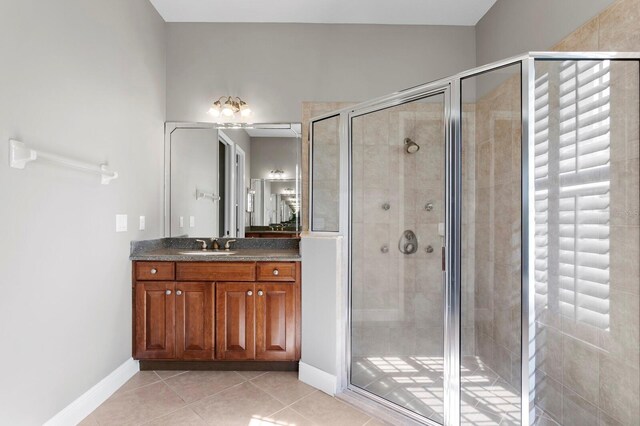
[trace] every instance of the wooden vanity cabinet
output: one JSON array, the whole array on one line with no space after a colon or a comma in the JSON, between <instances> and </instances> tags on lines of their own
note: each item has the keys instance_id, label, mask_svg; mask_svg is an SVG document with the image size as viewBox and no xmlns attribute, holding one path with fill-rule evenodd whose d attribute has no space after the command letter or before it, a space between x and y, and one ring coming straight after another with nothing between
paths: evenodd
<instances>
[{"instance_id":1,"label":"wooden vanity cabinet","mask_svg":"<svg viewBox=\"0 0 640 426\"><path fill-rule=\"evenodd\" d=\"M214 341L214 283L192 282L176 282L175 302L176 308L176 358L184 360L209 360L214 359L215 346Z\"/></svg>"},{"instance_id":2,"label":"wooden vanity cabinet","mask_svg":"<svg viewBox=\"0 0 640 426\"><path fill-rule=\"evenodd\" d=\"M256 354L256 359L278 361L292 360L296 358L295 353L296 312L295 305L295 288L292 284L272 283L256 284Z\"/></svg>"},{"instance_id":3,"label":"wooden vanity cabinet","mask_svg":"<svg viewBox=\"0 0 640 426\"><path fill-rule=\"evenodd\" d=\"M216 283L216 306L217 359L234 360L290 361L296 359L296 327L295 286L291 284L269 283L250 284L246 283Z\"/></svg>"},{"instance_id":4,"label":"wooden vanity cabinet","mask_svg":"<svg viewBox=\"0 0 640 426\"><path fill-rule=\"evenodd\" d=\"M204 361L208 360L235 361L295 361L300 359L300 263L294 262L135 262L134 267L134 358L144 360L183 360Z\"/></svg>"},{"instance_id":5,"label":"wooden vanity cabinet","mask_svg":"<svg viewBox=\"0 0 640 426\"><path fill-rule=\"evenodd\" d=\"M175 289L175 282L138 282L135 287L134 321L135 325L134 342L134 357L141 359L169 359L175 357L175 297L173 293Z\"/></svg>"},{"instance_id":6,"label":"wooden vanity cabinet","mask_svg":"<svg viewBox=\"0 0 640 426\"><path fill-rule=\"evenodd\" d=\"M214 294L213 283L181 282L138 282L135 288L135 358L142 359L210 360L214 358L214 319Z\"/></svg>"}]
</instances>

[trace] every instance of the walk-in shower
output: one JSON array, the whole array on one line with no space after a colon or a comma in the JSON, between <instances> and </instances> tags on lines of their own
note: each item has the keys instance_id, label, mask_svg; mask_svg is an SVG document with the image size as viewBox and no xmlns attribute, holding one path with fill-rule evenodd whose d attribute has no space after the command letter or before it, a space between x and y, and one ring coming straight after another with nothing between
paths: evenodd
<instances>
[{"instance_id":1,"label":"walk-in shower","mask_svg":"<svg viewBox=\"0 0 640 426\"><path fill-rule=\"evenodd\" d=\"M466 425L556 424L560 425L637 424L640 414L640 298L640 142L640 54L600 53L531 53L482 67L313 119L311 123L311 187L310 232L333 231L345 236L344 293L344 347L341 383L344 398L386 408L403 423Z\"/></svg>"}]
</instances>

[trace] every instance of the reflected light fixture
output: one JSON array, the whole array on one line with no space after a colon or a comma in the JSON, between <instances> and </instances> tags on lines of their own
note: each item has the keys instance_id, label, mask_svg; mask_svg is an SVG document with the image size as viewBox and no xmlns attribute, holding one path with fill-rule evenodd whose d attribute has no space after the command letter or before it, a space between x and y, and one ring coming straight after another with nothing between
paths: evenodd
<instances>
[{"instance_id":1,"label":"reflected light fixture","mask_svg":"<svg viewBox=\"0 0 640 426\"><path fill-rule=\"evenodd\" d=\"M280 180L285 178L285 173L283 170L277 169L275 170L271 170L268 176L270 178L268 179L273 179Z\"/></svg>"},{"instance_id":2,"label":"reflected light fixture","mask_svg":"<svg viewBox=\"0 0 640 426\"><path fill-rule=\"evenodd\" d=\"M238 114L245 119L251 115L252 111L248 104L238 97L223 96L213 103L213 104L209 110L209 114L215 117L219 117L221 116L228 119L234 117Z\"/></svg>"}]
</instances>

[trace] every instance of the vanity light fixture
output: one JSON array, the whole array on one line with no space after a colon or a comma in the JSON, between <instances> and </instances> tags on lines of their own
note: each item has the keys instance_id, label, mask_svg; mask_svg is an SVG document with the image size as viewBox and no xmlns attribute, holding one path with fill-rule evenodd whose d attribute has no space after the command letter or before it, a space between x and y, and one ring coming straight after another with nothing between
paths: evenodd
<instances>
[{"instance_id":1,"label":"vanity light fixture","mask_svg":"<svg viewBox=\"0 0 640 426\"><path fill-rule=\"evenodd\" d=\"M270 180L271 179L280 180L285 179L285 173L283 170L277 169L275 170L271 170L268 176Z\"/></svg>"},{"instance_id":2,"label":"vanity light fixture","mask_svg":"<svg viewBox=\"0 0 640 426\"><path fill-rule=\"evenodd\" d=\"M251 115L252 111L248 104L238 97L223 96L214 102L212 106L209 110L209 114L215 117L223 116L225 118L231 118L239 113L241 117L247 118ZM223 104L222 101L226 98Z\"/></svg>"}]
</instances>

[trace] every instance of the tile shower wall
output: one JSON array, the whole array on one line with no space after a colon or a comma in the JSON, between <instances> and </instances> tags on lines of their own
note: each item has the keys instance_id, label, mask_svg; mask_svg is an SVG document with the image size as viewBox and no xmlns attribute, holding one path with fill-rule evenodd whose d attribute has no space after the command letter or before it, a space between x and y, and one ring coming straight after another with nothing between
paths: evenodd
<instances>
[{"instance_id":1,"label":"tile shower wall","mask_svg":"<svg viewBox=\"0 0 640 426\"><path fill-rule=\"evenodd\" d=\"M475 164L475 182L468 182L462 193L475 192L475 203L465 203L467 214L473 214L473 219L464 224L463 235L473 235L472 252L463 252L463 258L475 256L473 268L464 270L470 271L464 279L469 279L468 275L475 274L474 292L475 319L475 340L476 356L517 390L520 386L521 301L521 253L520 249L521 231L520 183L521 109L520 79L518 75L509 77L520 71L517 66L509 68L511 72L505 77L506 81L477 101L475 108L475 140L469 140L470 128L464 134L463 156L467 173L471 174L469 162ZM469 312L463 308L463 320L468 323ZM468 226L472 221L475 225L475 231ZM466 290L469 285L465 280L462 287ZM469 152L475 153L475 158L469 158Z\"/></svg>"},{"instance_id":2,"label":"tile shower wall","mask_svg":"<svg viewBox=\"0 0 640 426\"><path fill-rule=\"evenodd\" d=\"M313 187L313 224L309 225L315 231L322 231L335 232L339 231L339 196L340 192L339 181L340 160L339 156L340 120L340 114L313 123L313 148L312 169L314 186Z\"/></svg>"},{"instance_id":3,"label":"tile shower wall","mask_svg":"<svg viewBox=\"0 0 640 426\"><path fill-rule=\"evenodd\" d=\"M609 189L599 197L609 202L599 209L599 235L593 240L605 245L597 264L595 259L587 259L582 266L599 270L600 278L597 292L593 293L592 273L578 280L568 280L560 270L550 270L547 277L538 281L536 300L536 405L538 416L561 424L602 425L637 425L640 420L640 341L640 274L639 181L639 82L638 62L611 62L609 73L609 120L602 123L610 130L599 138L608 143L608 149L599 155L609 157L602 169L600 181ZM640 0L620 0L556 45L553 50L572 51L640 51ZM562 120L563 115L558 109L558 94L550 98L550 128L554 127L553 120ZM557 77L557 71L539 63L538 77L546 70L551 77ZM559 262L553 262L552 237L549 241L549 266ZM567 295L575 295L573 303L568 302ZM550 218L544 224L553 224Z\"/></svg>"},{"instance_id":4,"label":"tile shower wall","mask_svg":"<svg viewBox=\"0 0 640 426\"><path fill-rule=\"evenodd\" d=\"M442 356L443 324L443 287L441 265L442 240L438 232L438 224L444 221L444 145L443 106L438 103L412 103L357 117L352 121L353 143L353 217L352 221L353 249L353 356ZM402 254L399 249L399 241L404 231L411 229L418 235L419 247L415 254ZM416 154L405 154L404 138L410 138L421 147ZM428 245L434 249L427 253Z\"/></svg>"},{"instance_id":5,"label":"tile shower wall","mask_svg":"<svg viewBox=\"0 0 640 426\"><path fill-rule=\"evenodd\" d=\"M342 102L303 102L302 107L302 176L302 201L303 199L302 208L303 213L302 220L302 227L303 231L309 231L309 215L305 213L308 212L310 204L309 197L309 166L310 143L309 145L310 125L311 119L354 105L354 103ZM323 159L325 168L327 171L333 165L336 171L339 166L339 156L331 156ZM331 138L332 132L331 126L328 126L321 129L328 141ZM328 219L327 222L337 223L338 219L338 211L333 213L335 219ZM327 209L325 212L328 218L332 215ZM325 193L330 201L334 201L330 195ZM326 185L331 185L330 178ZM336 200L339 194L335 194ZM339 130L335 129L336 133Z\"/></svg>"}]
</instances>

